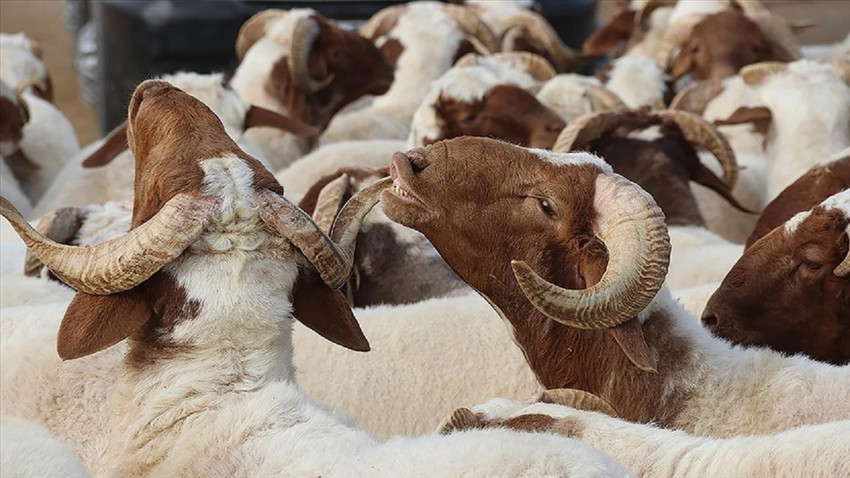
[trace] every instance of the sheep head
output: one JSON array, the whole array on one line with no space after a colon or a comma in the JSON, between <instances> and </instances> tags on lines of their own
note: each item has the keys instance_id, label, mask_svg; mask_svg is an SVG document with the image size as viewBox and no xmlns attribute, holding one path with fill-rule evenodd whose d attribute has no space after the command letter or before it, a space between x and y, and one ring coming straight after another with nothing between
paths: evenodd
<instances>
[{"instance_id":1,"label":"sheep head","mask_svg":"<svg viewBox=\"0 0 850 478\"><path fill-rule=\"evenodd\" d=\"M24 182L31 173L40 168L37 164L32 162L19 147L23 134L24 127L29 120L29 110L27 104L4 82L0 81L0 156L7 164L11 172L19 182Z\"/></svg>"},{"instance_id":2,"label":"sheep head","mask_svg":"<svg viewBox=\"0 0 850 478\"><path fill-rule=\"evenodd\" d=\"M708 303L702 317L703 324L716 335L736 343L751 345L764 345L789 354L804 353L815 359L841 364L850 360L850 323L847 319L850 315L850 190L846 190L831 197L810 211L800 213L750 246L730 271Z\"/></svg>"},{"instance_id":3,"label":"sheep head","mask_svg":"<svg viewBox=\"0 0 850 478\"><path fill-rule=\"evenodd\" d=\"M176 284L172 276L179 270L184 251L191 248L193 256L213 253L211 257L234 250L298 264L300 252L311 266L298 280L294 301L298 310L298 293L319 294L318 308L315 303L299 317L310 327L331 340L360 351L369 347L354 319L337 290L350 274L356 231L366 213L376 203L381 184L354 199L341 211L334 231L328 236L302 211L282 197L283 189L258 161L240 150L226 133L218 117L200 101L162 80L147 80L138 86L129 105L127 138L136 160L135 196L131 229L126 235L89 247L74 247L56 243L31 228L7 200L0 201L0 213L9 220L31 250L56 276L79 291L69 306L59 333L59 353L62 358L75 358L94 353L132 335L141 334L148 338L161 321L194 314L204 305L190 298ZM159 272L168 265L171 273Z\"/></svg>"},{"instance_id":4,"label":"sheep head","mask_svg":"<svg viewBox=\"0 0 850 478\"><path fill-rule=\"evenodd\" d=\"M394 187L382 194L383 209L389 218L424 233L459 277L485 295L513 324L518 340L533 327L548 327L545 316L573 328L610 330L630 360L647 370L653 369L637 319L633 320L661 288L669 257L669 243L662 213L646 192L611 171L606 163L589 154L561 154L520 147L490 139L465 137L443 141L393 157L391 168ZM621 341L616 334L625 331L640 338ZM540 369L531 363L539 378L550 380ZM526 348L526 356L543 352ZM530 362L549 359L528 356ZM548 387L565 385L543 382Z\"/></svg>"}]
</instances>

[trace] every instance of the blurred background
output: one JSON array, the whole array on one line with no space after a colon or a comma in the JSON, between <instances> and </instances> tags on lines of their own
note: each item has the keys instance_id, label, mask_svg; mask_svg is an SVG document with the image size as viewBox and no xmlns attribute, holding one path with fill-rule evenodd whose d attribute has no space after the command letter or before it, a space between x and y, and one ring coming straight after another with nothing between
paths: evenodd
<instances>
[{"instance_id":1,"label":"blurred background","mask_svg":"<svg viewBox=\"0 0 850 478\"><path fill-rule=\"evenodd\" d=\"M24 32L41 43L46 64L52 76L56 106L71 120L82 145L90 143L123 119L126 102L135 84L144 77L185 69L201 72L231 69L236 66L233 45L240 25L255 12L269 7L284 8L311 7L354 28L374 13L395 1L328 1L316 2L144 0L104 0L97 2L82 0L0 0L0 31L7 33ZM817 25L797 37L801 45L838 42L846 36L850 22L850 3L846 0L764 0L765 6L791 20L810 19ZM616 7L616 0L543 0L542 13L558 31L569 46L578 47L599 21L607 18Z\"/></svg>"}]
</instances>

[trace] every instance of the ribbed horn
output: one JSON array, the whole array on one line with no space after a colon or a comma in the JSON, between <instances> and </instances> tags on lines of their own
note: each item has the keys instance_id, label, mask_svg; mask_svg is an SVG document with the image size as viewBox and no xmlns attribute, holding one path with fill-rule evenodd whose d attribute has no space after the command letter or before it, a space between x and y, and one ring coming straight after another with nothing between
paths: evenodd
<instances>
[{"instance_id":1,"label":"ribbed horn","mask_svg":"<svg viewBox=\"0 0 850 478\"><path fill-rule=\"evenodd\" d=\"M850 275L850 249L847 254L842 261L833 271L836 276L841 277L845 277ZM850 240L850 226L849 224L845 231L848 237L848 240Z\"/></svg>"},{"instance_id":2,"label":"ribbed horn","mask_svg":"<svg viewBox=\"0 0 850 478\"><path fill-rule=\"evenodd\" d=\"M259 40L265 35L265 26L269 21L285 17L289 13L285 10L277 9L269 9L260 12L249 18L242 26L239 31L235 45L237 59L241 61L249 49Z\"/></svg>"},{"instance_id":3,"label":"ribbed horn","mask_svg":"<svg viewBox=\"0 0 850 478\"><path fill-rule=\"evenodd\" d=\"M334 78L334 74L329 74L323 79L316 79L312 77L309 71L309 58L313 45L320 33L319 26L315 20L311 18L299 18L296 23L293 32L292 45L289 59L294 86L299 89L312 93L322 89L332 82Z\"/></svg>"},{"instance_id":4,"label":"ribbed horn","mask_svg":"<svg viewBox=\"0 0 850 478\"><path fill-rule=\"evenodd\" d=\"M730 189L734 188L737 181L739 168L736 161L734 152L726 139L714 126L697 114L679 110L661 110L653 112L653 115L674 121L682 131L686 139L693 144L703 146L718 160L723 170L723 180Z\"/></svg>"},{"instance_id":5,"label":"ribbed horn","mask_svg":"<svg viewBox=\"0 0 850 478\"><path fill-rule=\"evenodd\" d=\"M30 226L13 206L4 198L0 197L0 214L6 217L31 251L43 263L61 280L78 291L94 295L106 295L128 290L143 282L165 265L181 255L185 249L198 239L210 221L215 204L211 201L200 200L185 194L178 194L167 202L151 219L123 236L92 246L78 247L59 244L45 237Z\"/></svg>"},{"instance_id":6,"label":"ribbed horn","mask_svg":"<svg viewBox=\"0 0 850 478\"><path fill-rule=\"evenodd\" d=\"M514 274L524 294L535 308L553 320L568 326L584 329L601 329L615 327L633 318L648 306L663 284L668 268L671 247L663 213L645 191L619 175L602 173L597 176L594 207L597 212L596 233L610 251L607 269L598 283L584 290L568 290L553 284L540 277L524 261L511 261Z\"/></svg>"},{"instance_id":7,"label":"ribbed horn","mask_svg":"<svg viewBox=\"0 0 850 478\"><path fill-rule=\"evenodd\" d=\"M325 185L320 192L312 216L313 219L322 231L329 235L335 218L342 207L342 202L349 185L349 175L343 174L337 178Z\"/></svg>"},{"instance_id":8,"label":"ribbed horn","mask_svg":"<svg viewBox=\"0 0 850 478\"><path fill-rule=\"evenodd\" d=\"M77 234L87 214L81 207L64 207L47 213L41 217L35 228L36 231L51 240L63 244L68 244ZM28 249L25 257L24 266L24 275L34 277L40 276L44 264Z\"/></svg>"},{"instance_id":9,"label":"ribbed horn","mask_svg":"<svg viewBox=\"0 0 850 478\"><path fill-rule=\"evenodd\" d=\"M535 81L541 82L545 82L555 77L557 73L552 65L544 58L539 55L529 52L514 51L512 52L500 52L485 57L475 53L468 53L455 62L454 66L460 67L481 65L481 59L486 58L490 58L501 61L528 73Z\"/></svg>"},{"instance_id":10,"label":"ribbed horn","mask_svg":"<svg viewBox=\"0 0 850 478\"><path fill-rule=\"evenodd\" d=\"M584 64L586 57L580 53L566 46L552 27L542 16L530 11L524 10L516 13L504 23L502 36L506 36L511 29L518 28L524 28L542 42L544 47L557 71L562 72L568 72L577 70Z\"/></svg>"},{"instance_id":11,"label":"ribbed horn","mask_svg":"<svg viewBox=\"0 0 850 478\"><path fill-rule=\"evenodd\" d=\"M787 64L782 62L761 62L753 64L747 65L741 68L739 72L739 75L747 85L753 86L761 84L767 77L775 73L786 71L787 67Z\"/></svg>"},{"instance_id":12,"label":"ribbed horn","mask_svg":"<svg viewBox=\"0 0 850 478\"><path fill-rule=\"evenodd\" d=\"M467 7L456 5L444 4L442 6L444 11L455 20L460 28L480 43L480 47L484 49L481 53L495 53L500 50L498 41L496 36L485 23L481 21L475 13Z\"/></svg>"},{"instance_id":13,"label":"ribbed horn","mask_svg":"<svg viewBox=\"0 0 850 478\"><path fill-rule=\"evenodd\" d=\"M617 418L620 416L616 409L607 401L600 397L591 393L582 390L574 389L551 389L543 392L539 401L545 403L549 403L561 405L587 411L599 412Z\"/></svg>"},{"instance_id":14,"label":"ribbed horn","mask_svg":"<svg viewBox=\"0 0 850 478\"><path fill-rule=\"evenodd\" d=\"M557 152L566 152L582 148L583 146L620 125L622 121L622 116L615 112L603 111L588 113L580 116L571 121L558 136L552 149Z\"/></svg>"},{"instance_id":15,"label":"ribbed horn","mask_svg":"<svg viewBox=\"0 0 850 478\"><path fill-rule=\"evenodd\" d=\"M381 10L372 16L359 30L360 35L373 41L388 33L398 22L399 17L405 12L408 7L404 4L387 7Z\"/></svg>"},{"instance_id":16,"label":"ribbed horn","mask_svg":"<svg viewBox=\"0 0 850 478\"><path fill-rule=\"evenodd\" d=\"M334 241L302 210L281 196L269 191L260 194L260 206L259 215L261 220L273 228L282 236L294 244L317 270L325 284L334 289L338 289L347 280L353 265L353 256L357 233L364 217L379 200L380 192L391 184L391 178L386 178L361 191L361 195L355 195L343 208L331 229L333 237L337 223L345 216L344 225L340 225L340 241Z\"/></svg>"}]
</instances>

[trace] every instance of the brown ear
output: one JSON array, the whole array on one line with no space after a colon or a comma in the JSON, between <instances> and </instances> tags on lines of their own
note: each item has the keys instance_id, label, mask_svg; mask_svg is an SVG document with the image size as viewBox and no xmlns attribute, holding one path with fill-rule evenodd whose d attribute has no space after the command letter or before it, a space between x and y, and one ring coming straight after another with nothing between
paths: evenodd
<instances>
[{"instance_id":1,"label":"brown ear","mask_svg":"<svg viewBox=\"0 0 850 478\"><path fill-rule=\"evenodd\" d=\"M267 109L252 105L245 116L244 130L254 127L259 127L263 126L277 128L291 133L297 136L316 136L320 133L317 127L289 118L278 113Z\"/></svg>"},{"instance_id":2,"label":"brown ear","mask_svg":"<svg viewBox=\"0 0 850 478\"><path fill-rule=\"evenodd\" d=\"M83 160L82 165L85 168L101 167L109 163L119 154L128 148L127 135L127 123L126 121L109 133L100 147Z\"/></svg>"},{"instance_id":3,"label":"brown ear","mask_svg":"<svg viewBox=\"0 0 850 478\"><path fill-rule=\"evenodd\" d=\"M737 108L727 119L717 119L713 121L716 126L733 125L748 123L752 123L756 131L765 135L772 120L772 113L770 109L762 106L756 107L748 107L744 106Z\"/></svg>"},{"instance_id":4,"label":"brown ear","mask_svg":"<svg viewBox=\"0 0 850 478\"><path fill-rule=\"evenodd\" d=\"M624 323L612 328L608 329L609 332L632 363L640 369L648 372L657 373L657 360L650 352L644 337L639 319L635 317Z\"/></svg>"},{"instance_id":5,"label":"brown ear","mask_svg":"<svg viewBox=\"0 0 850 478\"><path fill-rule=\"evenodd\" d=\"M337 344L352 350L365 352L370 350L370 346L350 308L346 299L340 291L330 289L312 269L302 269L299 273L293 292L293 299L295 318L308 327L323 337Z\"/></svg>"},{"instance_id":6,"label":"brown ear","mask_svg":"<svg viewBox=\"0 0 850 478\"><path fill-rule=\"evenodd\" d=\"M676 81L687 73L692 69L694 60L692 50L686 45L684 45L670 62L668 68L669 73L673 81Z\"/></svg>"},{"instance_id":7,"label":"brown ear","mask_svg":"<svg viewBox=\"0 0 850 478\"><path fill-rule=\"evenodd\" d=\"M752 214L756 214L756 212L749 209L739 203L725 183L703 164L699 163L696 170L692 175L691 180L714 191L724 199L731 205L740 211Z\"/></svg>"},{"instance_id":8,"label":"brown ear","mask_svg":"<svg viewBox=\"0 0 850 478\"><path fill-rule=\"evenodd\" d=\"M140 292L140 288L136 287L127 291L105 296L98 296L77 292L66 311L59 329L57 341L57 350L61 359L66 360L83 357L105 349L125 339L144 325L152 316L152 312L144 295Z\"/></svg>"},{"instance_id":9,"label":"brown ear","mask_svg":"<svg viewBox=\"0 0 850 478\"><path fill-rule=\"evenodd\" d=\"M590 37L583 43L582 49L585 54L594 55L601 55L611 50L622 42L626 42L631 38L635 25L634 23L636 11L628 9L616 13L612 19L606 24L592 33Z\"/></svg>"}]
</instances>

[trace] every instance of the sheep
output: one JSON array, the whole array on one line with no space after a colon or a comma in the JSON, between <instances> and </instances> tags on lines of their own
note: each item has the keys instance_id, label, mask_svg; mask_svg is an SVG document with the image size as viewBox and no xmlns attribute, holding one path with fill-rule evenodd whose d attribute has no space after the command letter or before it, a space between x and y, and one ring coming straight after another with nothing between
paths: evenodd
<instances>
[{"instance_id":1,"label":"sheep","mask_svg":"<svg viewBox=\"0 0 850 478\"><path fill-rule=\"evenodd\" d=\"M850 362L850 285L847 278L850 270L850 190L844 190L829 197L811 210L798 213L747 248L709 300L702 315L702 323L715 334L735 343L766 346L790 354L802 353L817 360L840 364Z\"/></svg>"},{"instance_id":2,"label":"sheep","mask_svg":"<svg viewBox=\"0 0 850 478\"><path fill-rule=\"evenodd\" d=\"M830 196L850 187L850 147L812 168L785 189L765 207L757 221L752 233L746 241L746 248L750 246L773 229L783 224L797 213L811 209Z\"/></svg>"},{"instance_id":3,"label":"sheep","mask_svg":"<svg viewBox=\"0 0 850 478\"><path fill-rule=\"evenodd\" d=\"M87 147L70 161L55 178L52 184L35 208L37 214L44 214L59 207L72 206L86 206L90 204L124 200L131 195L135 168L133 155L127 150L126 125L122 124L103 140ZM251 128L262 127L266 130L276 130L277 134L289 136L285 131L300 136L316 136L316 129L263 108L248 104L223 84L223 75L219 73L203 75L191 72L179 72L161 77L198 98L210 107L222 121L228 134L248 151L255 152L258 148L244 133Z\"/></svg>"},{"instance_id":4,"label":"sheep","mask_svg":"<svg viewBox=\"0 0 850 478\"><path fill-rule=\"evenodd\" d=\"M536 96L541 103L557 112L564 121L568 123L579 116L591 112L623 109L627 107L618 96L606 88L600 81L595 78L574 74L562 74L556 76L545 83Z\"/></svg>"},{"instance_id":5,"label":"sheep","mask_svg":"<svg viewBox=\"0 0 850 478\"><path fill-rule=\"evenodd\" d=\"M360 30L362 35L376 42L395 68L395 79L387 92L375 99L369 107L335 117L320 139L321 145L348 140L379 139L407 139L413 114L429 91L431 82L447 71L457 59L469 52L491 53L499 50L494 34L477 18L472 10L458 5L447 5L437 2L415 2L407 4L388 7L375 14Z\"/></svg>"},{"instance_id":6,"label":"sheep","mask_svg":"<svg viewBox=\"0 0 850 478\"><path fill-rule=\"evenodd\" d=\"M746 436L718 439L694 436L678 430L668 430L648 425L630 423L595 411L584 411L544 402L532 403L495 399L469 410L465 427L497 427L517 430L555 433L577 439L606 452L641 477L740 477L759 478L768 474L775 477L822 477L847 476L850 472L850 465L846 459L850 449L846 436L850 430L850 421L803 426L769 436Z\"/></svg>"},{"instance_id":7,"label":"sheep","mask_svg":"<svg viewBox=\"0 0 850 478\"><path fill-rule=\"evenodd\" d=\"M16 417L2 416L0 420L0 466L3 470L4 476L13 476L19 478L37 478L49 476L72 478L86 478L90 476L77 455L65 444L59 441L44 428L35 424Z\"/></svg>"},{"instance_id":8,"label":"sheep","mask_svg":"<svg viewBox=\"0 0 850 478\"><path fill-rule=\"evenodd\" d=\"M52 83L50 75L42 58L42 52L40 44L23 33L13 34L0 33L0 79L16 90L30 89L39 97L49 102L53 99Z\"/></svg>"},{"instance_id":9,"label":"sheep","mask_svg":"<svg viewBox=\"0 0 850 478\"><path fill-rule=\"evenodd\" d=\"M584 42L582 48L584 53L592 55L600 55L610 52L617 56L639 56L655 58L657 50L661 47L664 33L673 9L671 4L676 2L662 2L633 0L617 8L607 23L593 32Z\"/></svg>"},{"instance_id":10,"label":"sheep","mask_svg":"<svg viewBox=\"0 0 850 478\"><path fill-rule=\"evenodd\" d=\"M659 64L650 58L638 55L627 55L613 61L605 86L620 98L628 108L633 109L644 107L649 107L653 109L664 109L666 105L665 101L669 88L667 87L665 73Z\"/></svg>"},{"instance_id":11,"label":"sheep","mask_svg":"<svg viewBox=\"0 0 850 478\"><path fill-rule=\"evenodd\" d=\"M20 209L23 214L28 217L32 215L33 211L33 207L30 200L22 190L20 185L15 178L11 170L7 164L4 156L0 155L0 194L13 200L20 205Z\"/></svg>"},{"instance_id":12,"label":"sheep","mask_svg":"<svg viewBox=\"0 0 850 478\"><path fill-rule=\"evenodd\" d=\"M51 103L35 95L28 90L17 94L4 82L0 82L0 142L0 153L11 173L7 181L16 182L30 203L35 203L42 195L58 172L69 158L78 152L80 148L74 130L67 118Z\"/></svg>"},{"instance_id":13,"label":"sheep","mask_svg":"<svg viewBox=\"0 0 850 478\"><path fill-rule=\"evenodd\" d=\"M342 108L364 95L379 95L387 92L394 78L392 67L373 44L355 33L344 30L311 9L294 9L290 11L271 9L256 14L242 25L236 43L236 52L240 62L229 84L244 101L283 114L324 131L333 116ZM261 154L273 159L269 166L277 171L317 146L317 138L303 138L281 137L277 131L259 129L246 135L249 141L261 148Z\"/></svg>"},{"instance_id":14,"label":"sheep","mask_svg":"<svg viewBox=\"0 0 850 478\"><path fill-rule=\"evenodd\" d=\"M546 389L575 388L596 394L611 404L624 419L684 430L692 434L722 438L736 435L774 433L807 424L815 424L850 418L850 366L838 367L763 349L744 349L715 338L673 300L663 283L667 270L670 246L663 214L647 193L615 174L603 160L586 153L567 154L520 147L485 138L456 138L394 156L391 165L395 186L382 193L382 208L389 218L424 234L461 278L485 297L508 323L536 377ZM463 174L457 174L458 163L463 163ZM509 163L510 174L503 173Z\"/></svg>"},{"instance_id":15,"label":"sheep","mask_svg":"<svg viewBox=\"0 0 850 478\"><path fill-rule=\"evenodd\" d=\"M675 291L707 283L719 283L740 255L743 247L728 241L708 230L689 187L691 181L710 188L723 199L742 209L729 190L736 178L737 166L731 148L713 127L697 115L675 111L660 111L653 113L634 111L617 113L607 112L585 115L574 120L561 134L553 150L557 151L586 150L594 152L605 158L617 173L638 184L651 194L665 215L672 246L671 265L666 280L669 287ZM701 163L694 150L694 146L705 146L723 167L726 184Z\"/></svg>"},{"instance_id":16,"label":"sheep","mask_svg":"<svg viewBox=\"0 0 850 478\"><path fill-rule=\"evenodd\" d=\"M381 444L306 397L293 381L291 330L294 317L327 339L356 350L368 350L368 342L336 289L348 277L357 226L387 184L383 181L349 202L339 215L329 238L299 209L281 197L282 189L260 163L241 151L226 134L218 118L199 101L163 81L151 80L139 84L129 105L129 139L140 168L133 208L133 228L127 235L87 248L59 247L30 228L4 198L0 210L52 272L78 290L63 316L56 345L61 359L85 357L127 339L128 351L110 401L108 445L96 473L111 476L268 476L279 474L336 476L433 475L482 474L592 476L628 476L627 472L604 454L563 437L494 431L395 439ZM200 146L189 147L179 136L203 136ZM114 307L122 309L121 325L115 328Z\"/></svg>"}]
</instances>

